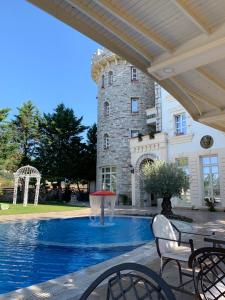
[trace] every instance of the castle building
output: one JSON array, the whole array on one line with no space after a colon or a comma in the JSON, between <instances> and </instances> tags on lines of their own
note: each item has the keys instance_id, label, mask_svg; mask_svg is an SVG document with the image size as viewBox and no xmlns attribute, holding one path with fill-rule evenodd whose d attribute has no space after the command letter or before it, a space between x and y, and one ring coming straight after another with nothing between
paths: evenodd
<instances>
[{"instance_id":1,"label":"castle building","mask_svg":"<svg viewBox=\"0 0 225 300\"><path fill-rule=\"evenodd\" d=\"M133 206L155 206L160 204L154 194L145 193L140 171L144 163L158 159L174 162L188 174L190 179L190 189L181 199L173 198L173 206L202 208L206 207L205 197L213 198L218 208L225 208L225 134L217 130L194 121L181 104L172 97L149 77L121 58L106 49L95 52L92 61L92 76L98 87L98 136L97 159L97 189L103 188L127 195L132 201Z\"/></svg>"},{"instance_id":2,"label":"castle building","mask_svg":"<svg viewBox=\"0 0 225 300\"><path fill-rule=\"evenodd\" d=\"M130 138L138 135L138 133L146 134L150 131L147 123L145 114L146 110L154 106L154 83L149 76L140 71L123 59L108 50L98 50L94 55L92 59L92 76L96 83L98 88L98 111L97 124L98 128L97 159L97 178L96 183L97 189L107 189L115 191L119 194L126 195L131 199L131 178L130 167L131 161L130 144Z\"/></svg>"}]
</instances>

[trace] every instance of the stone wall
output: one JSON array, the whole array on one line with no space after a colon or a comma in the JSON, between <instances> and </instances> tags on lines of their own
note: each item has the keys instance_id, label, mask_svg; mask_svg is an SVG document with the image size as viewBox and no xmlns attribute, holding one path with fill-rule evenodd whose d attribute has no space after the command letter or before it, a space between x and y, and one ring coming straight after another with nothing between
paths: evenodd
<instances>
[{"instance_id":1,"label":"stone wall","mask_svg":"<svg viewBox=\"0 0 225 300\"><path fill-rule=\"evenodd\" d=\"M146 124L146 109L150 108L154 106L154 83L149 76L138 70L137 72L138 80L133 82L131 80L131 69L132 65L111 53L107 50L106 55L104 52L98 53L93 57L92 74L98 87L98 133L97 156L97 189L101 189L101 169L105 166L115 166L117 169L117 194L126 194L131 198L131 176L130 169L131 159L129 141L131 134L131 130L137 130L144 135L148 133L148 127ZM131 98L139 98L139 113L131 113ZM109 134L109 148L104 150L104 134ZM109 115L105 116L104 105L105 100L109 103ZM113 81L111 86L108 81L108 72L113 71ZM104 75L105 81L104 88L102 88L102 75Z\"/></svg>"}]
</instances>

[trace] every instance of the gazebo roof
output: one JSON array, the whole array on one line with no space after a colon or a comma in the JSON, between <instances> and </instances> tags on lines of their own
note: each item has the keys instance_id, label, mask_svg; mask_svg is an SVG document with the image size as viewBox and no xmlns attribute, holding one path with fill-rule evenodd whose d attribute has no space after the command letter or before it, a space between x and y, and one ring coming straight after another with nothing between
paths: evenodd
<instances>
[{"instance_id":1,"label":"gazebo roof","mask_svg":"<svg viewBox=\"0 0 225 300\"><path fill-rule=\"evenodd\" d=\"M14 176L21 177L25 176L34 177L40 177L41 175L40 173L36 168L29 165L25 165L27 166L24 166L20 168L15 172L17 173L14 173Z\"/></svg>"}]
</instances>

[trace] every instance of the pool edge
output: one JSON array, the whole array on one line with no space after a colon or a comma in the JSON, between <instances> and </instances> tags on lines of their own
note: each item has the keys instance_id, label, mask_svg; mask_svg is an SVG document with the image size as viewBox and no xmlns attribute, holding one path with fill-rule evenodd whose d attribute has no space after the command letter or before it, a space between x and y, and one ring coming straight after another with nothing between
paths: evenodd
<instances>
[{"instance_id":1,"label":"pool edge","mask_svg":"<svg viewBox=\"0 0 225 300\"><path fill-rule=\"evenodd\" d=\"M126 262L134 262L139 263L144 265L152 261L157 258L157 254L154 240L133 250L100 263L83 269L72 273L55 278L45 282L20 289L4 294L0 295L0 300L36 300L41 299L62 300L77 299L82 293L90 284L93 280L105 270L114 265ZM192 226L188 223L183 222L179 221L174 222L182 225L182 229L189 230ZM151 217L143 216L133 216L138 218L146 218L151 219ZM116 215L114 216L127 217L132 217L132 216ZM85 217L83 216L77 216L80 217Z\"/></svg>"}]
</instances>

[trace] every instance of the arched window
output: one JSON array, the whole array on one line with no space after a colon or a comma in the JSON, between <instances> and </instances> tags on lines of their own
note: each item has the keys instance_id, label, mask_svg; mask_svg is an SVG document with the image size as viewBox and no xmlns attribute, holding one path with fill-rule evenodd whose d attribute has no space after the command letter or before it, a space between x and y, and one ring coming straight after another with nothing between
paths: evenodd
<instances>
[{"instance_id":1,"label":"arched window","mask_svg":"<svg viewBox=\"0 0 225 300\"><path fill-rule=\"evenodd\" d=\"M106 102L104 102L104 116L109 116L109 104L106 100Z\"/></svg>"},{"instance_id":2,"label":"arched window","mask_svg":"<svg viewBox=\"0 0 225 300\"><path fill-rule=\"evenodd\" d=\"M102 77L101 88L104 88L105 82L104 83L105 79L105 76L103 74Z\"/></svg>"},{"instance_id":3,"label":"arched window","mask_svg":"<svg viewBox=\"0 0 225 300\"><path fill-rule=\"evenodd\" d=\"M108 134L104 134L104 149L108 149L109 147L109 135Z\"/></svg>"},{"instance_id":4,"label":"arched window","mask_svg":"<svg viewBox=\"0 0 225 300\"><path fill-rule=\"evenodd\" d=\"M136 68L132 66L131 69L131 81L137 81L137 69Z\"/></svg>"},{"instance_id":5,"label":"arched window","mask_svg":"<svg viewBox=\"0 0 225 300\"><path fill-rule=\"evenodd\" d=\"M110 71L108 73L108 85L112 85L113 83L113 73L114 72Z\"/></svg>"}]
</instances>

